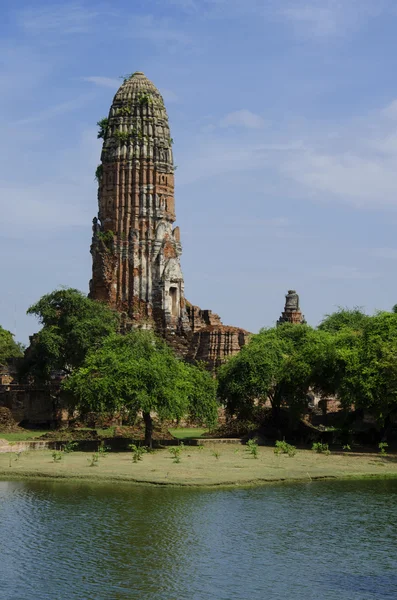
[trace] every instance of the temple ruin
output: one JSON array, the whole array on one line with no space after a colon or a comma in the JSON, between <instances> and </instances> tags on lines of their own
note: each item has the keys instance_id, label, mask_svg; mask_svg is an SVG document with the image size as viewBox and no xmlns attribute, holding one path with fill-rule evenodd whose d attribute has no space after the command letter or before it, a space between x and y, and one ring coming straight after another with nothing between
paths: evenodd
<instances>
[{"instance_id":1,"label":"temple ruin","mask_svg":"<svg viewBox=\"0 0 397 600\"><path fill-rule=\"evenodd\" d=\"M182 249L179 227L173 227L175 220L173 143L163 99L157 88L139 71L126 78L116 93L107 119L101 120L99 137L103 138L101 162L97 170L99 216L94 218L91 251L93 259L92 279L90 283L90 297L107 303L121 313L124 328L139 327L152 328L161 335L181 354L189 360L203 360L212 368L222 363L226 357L237 353L247 341L248 331L223 325L219 316L188 303L184 294L184 281L180 263Z\"/></svg>"}]
</instances>

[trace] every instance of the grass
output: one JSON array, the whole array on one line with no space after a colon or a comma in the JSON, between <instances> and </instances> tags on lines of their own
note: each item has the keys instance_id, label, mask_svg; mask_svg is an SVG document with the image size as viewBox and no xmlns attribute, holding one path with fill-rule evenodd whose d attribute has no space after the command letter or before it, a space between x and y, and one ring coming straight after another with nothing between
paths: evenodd
<instances>
[{"instance_id":1,"label":"grass","mask_svg":"<svg viewBox=\"0 0 397 600\"><path fill-rule=\"evenodd\" d=\"M298 450L294 458L287 455L275 455L272 447L258 447L258 459L254 460L244 452L235 453L233 445L223 445L219 460L215 460L213 453L220 450L218 444L208 444L202 450L194 446L185 448L181 462L175 465L168 448L145 454L142 461L134 463L130 452L120 453L110 452L106 458L99 458L95 469L89 468L90 453L78 452L63 454L62 460L54 462L50 450L22 452L18 460L14 460L16 453L0 453L0 480L20 478L42 478L73 479L97 481L125 481L142 483L194 486L243 485L288 481L310 481L318 479L337 478L397 477L397 455L382 456L378 454L340 453L333 452L330 456L315 453L310 450Z\"/></svg>"},{"instance_id":2,"label":"grass","mask_svg":"<svg viewBox=\"0 0 397 600\"><path fill-rule=\"evenodd\" d=\"M203 436L203 434L208 432L208 430L203 428L170 428L169 431L173 437L180 440L197 438Z\"/></svg>"},{"instance_id":3,"label":"grass","mask_svg":"<svg viewBox=\"0 0 397 600\"><path fill-rule=\"evenodd\" d=\"M0 432L0 439L3 439L9 442L14 442L32 440L36 439L49 431L47 430L21 430L21 431L10 433L6 433Z\"/></svg>"}]
</instances>

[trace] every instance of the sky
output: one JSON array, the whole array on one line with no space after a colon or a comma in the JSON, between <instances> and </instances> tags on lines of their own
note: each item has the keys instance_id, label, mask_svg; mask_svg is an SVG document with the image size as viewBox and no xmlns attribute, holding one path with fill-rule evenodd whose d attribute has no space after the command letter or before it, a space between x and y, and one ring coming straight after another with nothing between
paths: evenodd
<instances>
[{"instance_id":1,"label":"sky","mask_svg":"<svg viewBox=\"0 0 397 600\"><path fill-rule=\"evenodd\" d=\"M368 312L390 309L397 301L397 3L391 0L122 0L86 2L3 0L0 27L0 242L1 269L0 324L25 343L40 326L34 317L26 316L26 309L43 295L63 285L87 292L91 271L90 247L92 218L97 214L97 193L94 175L100 154L96 122L106 115L123 75L142 70L162 92L168 111L176 166L176 211L183 244L182 264L187 300L219 314L225 324L240 326L252 332L274 325L281 313L287 289L297 289L308 324L315 325L340 306L360 306Z\"/></svg>"}]
</instances>

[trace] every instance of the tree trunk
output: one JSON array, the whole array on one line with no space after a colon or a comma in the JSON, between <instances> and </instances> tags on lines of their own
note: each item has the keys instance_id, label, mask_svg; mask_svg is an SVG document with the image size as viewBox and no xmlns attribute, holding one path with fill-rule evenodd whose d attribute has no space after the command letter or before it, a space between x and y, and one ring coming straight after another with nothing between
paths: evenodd
<instances>
[{"instance_id":1,"label":"tree trunk","mask_svg":"<svg viewBox=\"0 0 397 600\"><path fill-rule=\"evenodd\" d=\"M153 425L153 421L150 412L143 412L143 417L145 425L145 434L144 445L147 447L152 448L152 443Z\"/></svg>"}]
</instances>

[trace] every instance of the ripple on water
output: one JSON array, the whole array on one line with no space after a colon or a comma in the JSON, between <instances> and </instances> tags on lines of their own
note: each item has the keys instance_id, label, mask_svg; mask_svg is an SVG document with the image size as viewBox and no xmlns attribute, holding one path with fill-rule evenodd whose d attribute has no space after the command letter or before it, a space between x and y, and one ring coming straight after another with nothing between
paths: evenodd
<instances>
[{"instance_id":1,"label":"ripple on water","mask_svg":"<svg viewBox=\"0 0 397 600\"><path fill-rule=\"evenodd\" d=\"M397 566L395 558L397 502L397 481L361 481L277 486L243 490L195 490L55 482L0 482L0 536L2 547L0 566L0 600L64 599L71 600L116 600L120 599L181 600L231 600L255 597L288 600L397 600Z\"/></svg>"}]
</instances>

